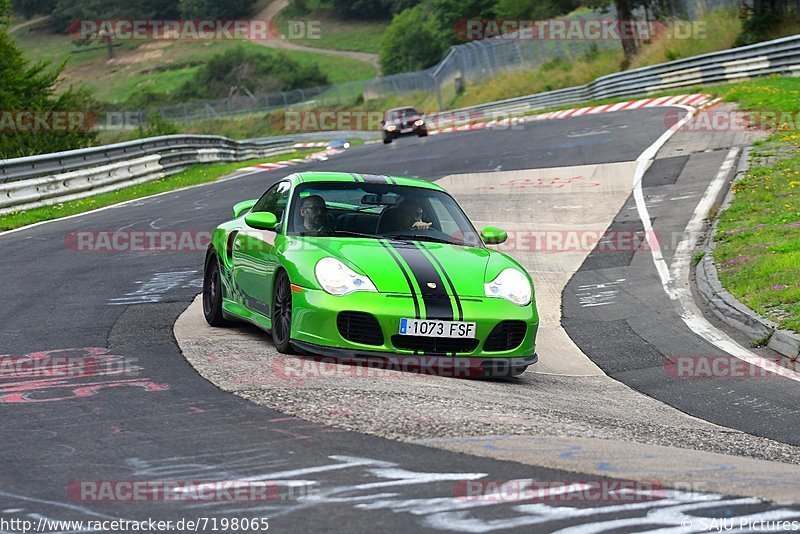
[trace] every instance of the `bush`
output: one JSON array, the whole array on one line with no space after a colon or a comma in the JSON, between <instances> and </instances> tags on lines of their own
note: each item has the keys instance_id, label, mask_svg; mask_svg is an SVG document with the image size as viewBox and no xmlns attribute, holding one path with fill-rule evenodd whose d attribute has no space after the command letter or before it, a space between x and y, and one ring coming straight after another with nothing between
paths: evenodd
<instances>
[{"instance_id":1,"label":"bush","mask_svg":"<svg viewBox=\"0 0 800 534\"><path fill-rule=\"evenodd\" d=\"M188 81L175 92L175 100L180 101L195 99L206 99L223 98L249 92L254 94L298 89L324 85L330 83L317 65L303 65L280 52L268 50L249 50L242 46L236 48L214 56L195 73L192 79Z\"/></svg>"},{"instance_id":2,"label":"bush","mask_svg":"<svg viewBox=\"0 0 800 534\"><path fill-rule=\"evenodd\" d=\"M780 22L780 17L774 13L768 12L758 12L753 14L745 21L742 32L736 40L735 46L743 46L760 42L766 39L769 34Z\"/></svg>"},{"instance_id":3,"label":"bush","mask_svg":"<svg viewBox=\"0 0 800 534\"><path fill-rule=\"evenodd\" d=\"M165 119L158 113L149 114L146 125L138 125L138 137L143 138L167 135L172 135L180 133L179 128L173 123Z\"/></svg>"}]
</instances>

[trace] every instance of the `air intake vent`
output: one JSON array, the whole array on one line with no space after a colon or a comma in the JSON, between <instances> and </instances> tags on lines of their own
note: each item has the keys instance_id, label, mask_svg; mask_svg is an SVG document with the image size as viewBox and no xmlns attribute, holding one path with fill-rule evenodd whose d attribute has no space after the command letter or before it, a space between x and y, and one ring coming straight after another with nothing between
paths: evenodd
<instances>
[{"instance_id":1,"label":"air intake vent","mask_svg":"<svg viewBox=\"0 0 800 534\"><path fill-rule=\"evenodd\" d=\"M496 325L485 341L483 348L485 352L497 352L511 350L516 348L521 344L525 337L527 329L526 323L522 321L502 321Z\"/></svg>"},{"instance_id":2,"label":"air intake vent","mask_svg":"<svg viewBox=\"0 0 800 534\"><path fill-rule=\"evenodd\" d=\"M384 341L383 335L379 324L376 318L372 315L368 313L351 311L340 312L337 318L337 326L340 334L345 339L355 343L378 346L383 345Z\"/></svg>"}]
</instances>

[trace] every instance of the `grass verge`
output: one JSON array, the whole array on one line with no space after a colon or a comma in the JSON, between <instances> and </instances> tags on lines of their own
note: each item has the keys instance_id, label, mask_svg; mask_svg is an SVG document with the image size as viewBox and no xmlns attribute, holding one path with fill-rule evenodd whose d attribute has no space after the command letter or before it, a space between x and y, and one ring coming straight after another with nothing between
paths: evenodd
<instances>
[{"instance_id":1,"label":"grass verge","mask_svg":"<svg viewBox=\"0 0 800 534\"><path fill-rule=\"evenodd\" d=\"M719 217L714 256L721 282L728 291L750 308L779 324L781 328L800 331L800 135L799 124L779 120L775 131L763 141L757 142L750 155L750 169L734 185L733 203ZM786 118L797 119L800 112L800 78L771 78L746 82L718 88L725 100L736 101L743 109L764 112L787 113Z\"/></svg>"},{"instance_id":2,"label":"grass verge","mask_svg":"<svg viewBox=\"0 0 800 534\"><path fill-rule=\"evenodd\" d=\"M258 163L273 162L291 158L301 157L306 153L288 152L267 158L214 165L195 165L175 175L111 192L96 195L77 200L0 216L0 231L5 231L40 222L77 214L135 199L141 198L194 185L212 182L238 169Z\"/></svg>"}]
</instances>

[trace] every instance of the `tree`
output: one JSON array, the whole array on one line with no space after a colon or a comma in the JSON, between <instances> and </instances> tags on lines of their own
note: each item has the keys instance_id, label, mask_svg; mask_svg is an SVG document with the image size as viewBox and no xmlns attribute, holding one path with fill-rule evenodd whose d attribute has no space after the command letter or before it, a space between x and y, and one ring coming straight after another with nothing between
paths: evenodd
<instances>
[{"instance_id":1,"label":"tree","mask_svg":"<svg viewBox=\"0 0 800 534\"><path fill-rule=\"evenodd\" d=\"M598 9L606 10L612 2L616 10L616 17L618 21L628 24L634 19L633 12L637 7L648 8L651 4L653 0L588 0L587 6ZM637 40L629 35L621 35L621 45L624 53L623 70L628 66L638 51L638 45ZM625 33L621 28L620 33Z\"/></svg>"},{"instance_id":2,"label":"tree","mask_svg":"<svg viewBox=\"0 0 800 534\"><path fill-rule=\"evenodd\" d=\"M556 17L567 14L577 8L581 4L576 0L545 0L534 2L527 0L498 0L495 9L497 17L503 19L531 19L538 20Z\"/></svg>"},{"instance_id":3,"label":"tree","mask_svg":"<svg viewBox=\"0 0 800 534\"><path fill-rule=\"evenodd\" d=\"M57 0L51 15L51 24L54 31L63 33L67 32L71 24L80 20L105 19L175 19L181 15L179 8L179 0L141 0L134 2L127 0L82 0L78 2L71 0Z\"/></svg>"},{"instance_id":4,"label":"tree","mask_svg":"<svg viewBox=\"0 0 800 534\"><path fill-rule=\"evenodd\" d=\"M13 9L15 13L22 14L25 18L29 19L38 14L45 15L52 12L56 4L56 0L13 0Z\"/></svg>"},{"instance_id":5,"label":"tree","mask_svg":"<svg viewBox=\"0 0 800 534\"><path fill-rule=\"evenodd\" d=\"M394 16L381 41L380 52L380 59L381 69L384 74L388 74L425 69L437 63L443 54L444 48L439 33L440 29L433 17L426 13L424 5L419 5L413 8L405 10L399 14Z\"/></svg>"},{"instance_id":6,"label":"tree","mask_svg":"<svg viewBox=\"0 0 800 534\"><path fill-rule=\"evenodd\" d=\"M496 17L495 9L497 0L428 0L433 11L432 16L438 22L440 39L443 45L443 49L458 42L456 29L460 22L470 19L492 19Z\"/></svg>"},{"instance_id":7,"label":"tree","mask_svg":"<svg viewBox=\"0 0 800 534\"><path fill-rule=\"evenodd\" d=\"M632 0L614 0L617 13L617 20L626 24L633 20L633 11ZM627 68L627 67L633 59L638 50L637 42L629 36L622 35L621 40L625 61L623 68Z\"/></svg>"},{"instance_id":8,"label":"tree","mask_svg":"<svg viewBox=\"0 0 800 534\"><path fill-rule=\"evenodd\" d=\"M347 19L385 19L390 17L392 13L392 0L332 0L332 6L334 11L339 17Z\"/></svg>"},{"instance_id":9,"label":"tree","mask_svg":"<svg viewBox=\"0 0 800 534\"><path fill-rule=\"evenodd\" d=\"M181 16L187 19L232 19L240 17L245 17L249 15L256 0L227 0L223 2L218 0L180 0L179 4Z\"/></svg>"},{"instance_id":10,"label":"tree","mask_svg":"<svg viewBox=\"0 0 800 534\"><path fill-rule=\"evenodd\" d=\"M86 91L69 88L57 95L56 91L57 81L64 67L52 69L44 62L31 65L6 31L7 15L0 15L0 78L3 82L0 86L0 125L0 159L18 157L90 146L96 138L96 132L90 130L93 126L89 109L95 104ZM82 119L82 124L75 123L75 128L63 127L57 129L52 121L50 129L40 124L29 130L20 131L18 119L21 115L35 113L44 118L53 112L70 112ZM0 14L8 12L8 0L0 0Z\"/></svg>"}]
</instances>

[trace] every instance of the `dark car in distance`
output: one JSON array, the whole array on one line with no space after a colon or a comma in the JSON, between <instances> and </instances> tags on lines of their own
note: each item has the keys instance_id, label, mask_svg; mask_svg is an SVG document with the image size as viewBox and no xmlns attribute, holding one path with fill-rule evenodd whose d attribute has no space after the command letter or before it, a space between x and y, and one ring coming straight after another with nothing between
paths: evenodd
<instances>
[{"instance_id":1,"label":"dark car in distance","mask_svg":"<svg viewBox=\"0 0 800 534\"><path fill-rule=\"evenodd\" d=\"M384 119L385 120L381 121L383 142L387 144L398 137L415 135L421 137L427 136L428 133L425 121L420 113L412 107L399 107L388 110L385 114Z\"/></svg>"}]
</instances>

